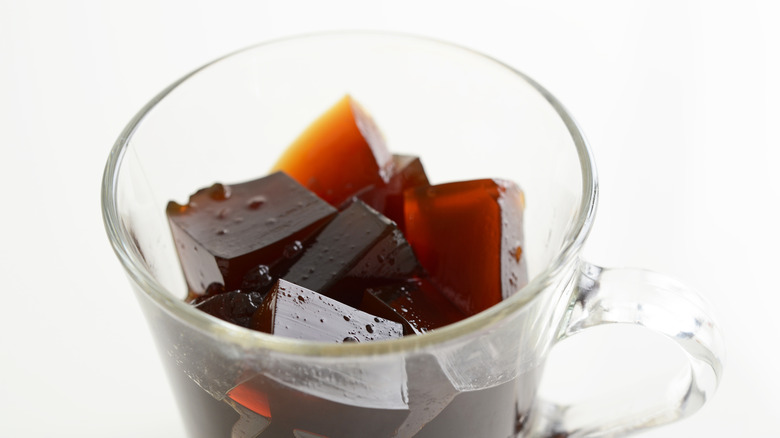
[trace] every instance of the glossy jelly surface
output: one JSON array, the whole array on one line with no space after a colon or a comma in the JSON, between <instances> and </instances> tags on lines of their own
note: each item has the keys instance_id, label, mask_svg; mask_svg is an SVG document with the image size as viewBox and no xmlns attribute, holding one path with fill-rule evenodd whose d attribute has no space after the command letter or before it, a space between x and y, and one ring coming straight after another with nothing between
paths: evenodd
<instances>
[{"instance_id":1,"label":"glossy jelly surface","mask_svg":"<svg viewBox=\"0 0 780 438\"><path fill-rule=\"evenodd\" d=\"M279 172L245 183L231 185L215 184L192 195L185 206L171 201L166 208L174 240L191 294L204 294L209 286L214 283L223 285L227 291L241 288L247 274L254 268L265 265L267 270L281 269L287 262L292 251L299 246L335 216L337 210L329 205L283 173Z\"/></svg>"},{"instance_id":2,"label":"glossy jelly surface","mask_svg":"<svg viewBox=\"0 0 780 438\"><path fill-rule=\"evenodd\" d=\"M338 102L309 126L282 155L274 166L273 171L283 171L333 206L338 206L365 187L373 185L384 185L387 181L392 164L391 155L388 150L378 128L370 116L351 97L347 96Z\"/></svg>"},{"instance_id":3,"label":"glossy jelly surface","mask_svg":"<svg viewBox=\"0 0 780 438\"><path fill-rule=\"evenodd\" d=\"M248 328L256 311L259 309L263 299L263 294L256 292L243 292L238 290L217 294L207 298L196 305L197 308L216 317L240 326Z\"/></svg>"},{"instance_id":4,"label":"glossy jelly surface","mask_svg":"<svg viewBox=\"0 0 780 438\"><path fill-rule=\"evenodd\" d=\"M386 184L377 184L364 188L356 197L375 209L381 212L388 218L396 223L400 230L404 230L404 191L416 187L426 187L430 185L421 161L419 157L406 155L393 155L393 164L389 180Z\"/></svg>"},{"instance_id":5,"label":"glossy jelly surface","mask_svg":"<svg viewBox=\"0 0 780 438\"><path fill-rule=\"evenodd\" d=\"M484 179L410 189L405 192L405 219L406 237L432 281L453 304L463 313L470 316L486 309L511 295L526 283L525 261L522 255L523 241L522 226L523 194L514 183L502 180Z\"/></svg>"},{"instance_id":6,"label":"glossy jelly surface","mask_svg":"<svg viewBox=\"0 0 780 438\"><path fill-rule=\"evenodd\" d=\"M283 277L294 283L320 292L355 307L361 301L363 289L368 286L406 279L422 270L411 248L393 222L360 201L356 201L342 211L326 226L322 230L303 251L302 255Z\"/></svg>"},{"instance_id":7,"label":"glossy jelly surface","mask_svg":"<svg viewBox=\"0 0 780 438\"><path fill-rule=\"evenodd\" d=\"M401 324L371 315L346 305L313 291L280 279L267 294L260 308L252 320L252 328L280 336L306 340L341 343L346 342L361 342L397 338L404 336Z\"/></svg>"},{"instance_id":8,"label":"glossy jelly surface","mask_svg":"<svg viewBox=\"0 0 780 438\"><path fill-rule=\"evenodd\" d=\"M367 288L364 292L360 309L372 314L401 323L404 328L405 335L419 334L457 322L465 318L465 315L443 296L440 291L427 280L419 279L414 279L409 281L376 287Z\"/></svg>"}]
</instances>

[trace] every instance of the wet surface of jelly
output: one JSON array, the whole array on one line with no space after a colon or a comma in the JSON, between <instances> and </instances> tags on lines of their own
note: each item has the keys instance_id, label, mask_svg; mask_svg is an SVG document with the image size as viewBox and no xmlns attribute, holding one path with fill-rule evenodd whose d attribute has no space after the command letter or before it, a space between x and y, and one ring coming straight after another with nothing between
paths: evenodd
<instances>
[{"instance_id":1,"label":"wet surface of jelly","mask_svg":"<svg viewBox=\"0 0 780 438\"><path fill-rule=\"evenodd\" d=\"M267 266L270 270L279 269L289 261L290 248L299 245L322 227L336 214L336 210L286 175L279 172L246 183L231 185L216 184L192 195L185 206L170 201L167 208L169 222L185 276L191 293L203 295L209 285L215 283L224 285L226 290L239 289L250 270L260 265Z\"/></svg>"},{"instance_id":2,"label":"wet surface of jelly","mask_svg":"<svg viewBox=\"0 0 780 438\"><path fill-rule=\"evenodd\" d=\"M249 327L252 317L259 308L263 299L263 294L256 292L243 292L238 290L227 292L214 295L202 301L196 305L196 308L228 322L244 327Z\"/></svg>"},{"instance_id":3,"label":"wet surface of jelly","mask_svg":"<svg viewBox=\"0 0 780 438\"><path fill-rule=\"evenodd\" d=\"M328 224L322 230L303 251L300 257L282 277L291 282L319 292L352 306L357 306L362 298L362 291L367 286L402 280L410 277L421 269L411 248L395 224L360 201L356 201L342 211Z\"/></svg>"},{"instance_id":4,"label":"wet surface of jelly","mask_svg":"<svg viewBox=\"0 0 780 438\"><path fill-rule=\"evenodd\" d=\"M422 265L428 273L432 281L459 310L470 316L486 309L512 294L526 283L525 264L521 253L523 244L522 225L522 193L513 183L501 180L485 179L481 180L458 182L412 189L405 192L405 217L406 237Z\"/></svg>"},{"instance_id":5,"label":"wet surface of jelly","mask_svg":"<svg viewBox=\"0 0 780 438\"><path fill-rule=\"evenodd\" d=\"M375 315L401 323L404 327L404 335L419 334L465 319L465 315L444 297L430 282L420 279L414 279L407 282L369 288L364 291L360 309Z\"/></svg>"},{"instance_id":6,"label":"wet surface of jelly","mask_svg":"<svg viewBox=\"0 0 780 438\"><path fill-rule=\"evenodd\" d=\"M267 294L260 309L252 319L252 328L276 335L298 339L327 342L362 342L403 337L403 327L398 323L371 315L341 303L308 289L280 279Z\"/></svg>"},{"instance_id":7,"label":"wet surface of jelly","mask_svg":"<svg viewBox=\"0 0 780 438\"><path fill-rule=\"evenodd\" d=\"M355 196L373 208L381 212L388 218L396 223L400 230L404 230L404 190L416 187L425 187L430 185L421 161L418 157L406 155L393 155L393 164L390 179L386 184L377 184L365 188Z\"/></svg>"}]
</instances>

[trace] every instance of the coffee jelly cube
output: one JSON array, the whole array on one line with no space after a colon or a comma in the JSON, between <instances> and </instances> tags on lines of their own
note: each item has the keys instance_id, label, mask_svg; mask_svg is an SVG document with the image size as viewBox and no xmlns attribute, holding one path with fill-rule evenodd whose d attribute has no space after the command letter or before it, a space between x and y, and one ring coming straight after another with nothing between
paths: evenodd
<instances>
[{"instance_id":1,"label":"coffee jelly cube","mask_svg":"<svg viewBox=\"0 0 780 438\"><path fill-rule=\"evenodd\" d=\"M392 166L391 156L377 127L370 116L350 96L345 96L306 129L287 149L275 164L273 170L284 171L300 183L334 206L338 206L357 192L367 186L386 183L390 166Z\"/></svg>"},{"instance_id":2,"label":"coffee jelly cube","mask_svg":"<svg viewBox=\"0 0 780 438\"><path fill-rule=\"evenodd\" d=\"M414 279L407 282L369 288L364 291L363 299L360 306L361 310L402 324L404 328L404 335L419 334L465 319L465 315L459 310L429 282L423 279Z\"/></svg>"},{"instance_id":3,"label":"coffee jelly cube","mask_svg":"<svg viewBox=\"0 0 780 438\"><path fill-rule=\"evenodd\" d=\"M271 175L244 183L232 185L215 184L192 195L185 206L171 201L166 208L174 240L191 295L203 294L209 286L215 283L224 285L225 290L241 289L247 275L253 276L253 270L270 272L279 269L285 269L298 254L304 242L335 216L336 210L285 174L278 172ZM273 285L267 281L266 289Z\"/></svg>"},{"instance_id":4,"label":"coffee jelly cube","mask_svg":"<svg viewBox=\"0 0 780 438\"><path fill-rule=\"evenodd\" d=\"M368 187L355 196L396 223L400 230L404 230L404 191L411 188L430 185L421 161L419 157L406 155L394 155L391 176L387 184L380 184Z\"/></svg>"},{"instance_id":5,"label":"coffee jelly cube","mask_svg":"<svg viewBox=\"0 0 780 438\"><path fill-rule=\"evenodd\" d=\"M259 308L263 300L263 295L259 292L244 292L236 290L215 295L208 298L197 304L196 308L218 318L243 327L249 327L252 317Z\"/></svg>"},{"instance_id":6,"label":"coffee jelly cube","mask_svg":"<svg viewBox=\"0 0 780 438\"><path fill-rule=\"evenodd\" d=\"M519 411L518 405L525 400L520 394L526 391L526 386L535 386L521 380L513 379L499 385L472 391L459 391L440 412L412 436L416 438L432 438L461 436L466 437L527 437L531 436L547 438L560 438L571 436L565 433L553 433L540 435L532 433L525 433L522 415L528 411ZM526 396L531 399L535 399L535 394ZM434 399L432 403L439 404L439 400ZM464 417L469 421L463 421Z\"/></svg>"},{"instance_id":7,"label":"coffee jelly cube","mask_svg":"<svg viewBox=\"0 0 780 438\"><path fill-rule=\"evenodd\" d=\"M216 295L221 294L226 292L223 284L219 283L212 283L206 288L205 292L196 293L192 290L188 291L188 295L185 301L193 305L197 305L206 300Z\"/></svg>"},{"instance_id":8,"label":"coffee jelly cube","mask_svg":"<svg viewBox=\"0 0 780 438\"><path fill-rule=\"evenodd\" d=\"M349 305L357 306L361 300L363 291L367 286L404 280L419 272L421 268L409 244L393 222L360 201L356 201L339 213L304 249L300 257L282 278L306 288L314 290Z\"/></svg>"},{"instance_id":9,"label":"coffee jelly cube","mask_svg":"<svg viewBox=\"0 0 780 438\"><path fill-rule=\"evenodd\" d=\"M328 342L361 342L397 338L403 336L403 327L399 324L358 310L303 287L280 279L267 294L260 309L252 319L252 328L276 335L298 339Z\"/></svg>"},{"instance_id":10,"label":"coffee jelly cube","mask_svg":"<svg viewBox=\"0 0 780 438\"><path fill-rule=\"evenodd\" d=\"M346 376L341 375L330 381L326 377L314 383L304 377L296 382L291 382L258 374L229 391L229 404L243 406L248 417L254 419L254 425L247 421L233 427L233 436L265 438L357 438L392 437L410 414L409 408L403 399L404 376L390 370L391 375L372 376L368 375ZM372 386L376 382L374 378L384 380L393 386L398 385L393 392L378 390ZM340 390L334 390L333 385L338 385L345 376L349 380ZM359 384L355 379L368 379ZM325 375L334 376L324 369ZM257 413L253 417L249 411Z\"/></svg>"},{"instance_id":11,"label":"coffee jelly cube","mask_svg":"<svg viewBox=\"0 0 780 438\"><path fill-rule=\"evenodd\" d=\"M502 180L485 179L452 183L413 189L405 191L405 215L406 237L422 265L429 274L432 281L459 310L469 316L484 310L513 294L527 283L526 263L523 254L523 194L515 184Z\"/></svg>"},{"instance_id":12,"label":"coffee jelly cube","mask_svg":"<svg viewBox=\"0 0 780 438\"><path fill-rule=\"evenodd\" d=\"M406 356L405 363L408 390L407 394L410 414L404 421L393 436L394 438L417 437L417 433L427 424L436 418L460 392L454 386L441 365L440 360L435 354L427 353ZM465 417L473 417L477 412L473 409L463 413ZM451 435L438 435L440 436L455 436Z\"/></svg>"}]
</instances>

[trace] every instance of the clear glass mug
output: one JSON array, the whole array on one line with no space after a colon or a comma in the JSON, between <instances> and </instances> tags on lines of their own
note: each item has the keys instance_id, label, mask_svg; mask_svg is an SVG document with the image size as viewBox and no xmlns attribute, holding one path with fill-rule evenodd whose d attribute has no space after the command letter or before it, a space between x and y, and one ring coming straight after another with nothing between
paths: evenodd
<instances>
[{"instance_id":1,"label":"clear glass mug","mask_svg":"<svg viewBox=\"0 0 780 438\"><path fill-rule=\"evenodd\" d=\"M579 254L593 222L598 190L593 158L578 125L554 97L527 76L489 57L447 43L401 35L347 32L305 36L266 43L233 53L198 69L165 89L139 112L117 140L106 166L102 191L103 212L108 235L146 315L179 404L189 436L198 437L466 437L470 438L618 436L678 419L698 410L716 389L722 368L723 343L715 322L697 294L663 275L632 269L603 269L582 260ZM458 323L422 335L371 343L326 344L281 338L235 326L201 312L183 301L186 291L164 210L169 199L184 202L195 189L217 182L235 183L263 176L287 145L317 116L348 92L372 114L393 152L421 156L431 183L484 178L505 178L519 183L526 196L524 251L531 281L502 303ZM655 393L625 395L571 406L555 405L536 396L546 358L557 342L589 328L612 323L637 324L664 335L680 347L688 359L680 375ZM620 409L640 398L641 409Z\"/></svg>"}]
</instances>

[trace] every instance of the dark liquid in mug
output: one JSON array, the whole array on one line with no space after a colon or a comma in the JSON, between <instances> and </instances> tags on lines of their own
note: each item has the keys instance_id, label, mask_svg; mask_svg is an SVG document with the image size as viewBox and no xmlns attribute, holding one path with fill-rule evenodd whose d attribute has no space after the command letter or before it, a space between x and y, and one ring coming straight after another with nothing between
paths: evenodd
<instances>
[{"instance_id":1,"label":"dark liquid in mug","mask_svg":"<svg viewBox=\"0 0 780 438\"><path fill-rule=\"evenodd\" d=\"M201 310L231 323L279 336L336 343L381 340L425 333L480 312L507 298L527 282L522 233L523 192L512 182L493 179L470 180L431 186L419 158L390 154L371 118L346 96L306 130L280 158L272 175L231 186L218 184L196 191L186 205L170 202L166 210L190 293L188 300ZM462 391L455 388L438 360L433 355L398 357L398 376L344 376L377 388L317 388L321 381L301 382L296 374L270 371L228 380L234 387L222 401L211 397L171 362L168 369L189 435L204 438L371 438L394 437L443 438L505 438L521 436L538 380L535 370L484 388ZM223 371L202 349L165 331L182 356L179 363L198 363L204 373ZM320 375L315 367L301 374Z\"/></svg>"},{"instance_id":2,"label":"dark liquid in mug","mask_svg":"<svg viewBox=\"0 0 780 438\"><path fill-rule=\"evenodd\" d=\"M237 405L243 417L229 403L235 404L232 400L220 401L213 398L177 369L171 369L171 378L188 436L195 438L230 438L234 437L263 438L381 438L385 437L446 438L464 437L499 438L522 437L538 380L536 373L523 374L511 381L486 389L443 395L444 400L416 402L410 399L408 410L372 409L338 403L298 391L267 378L255 383L266 391L272 416L268 418ZM423 423L404 427L404 422L414 416L428 419ZM410 387L410 398L414 391Z\"/></svg>"}]
</instances>

